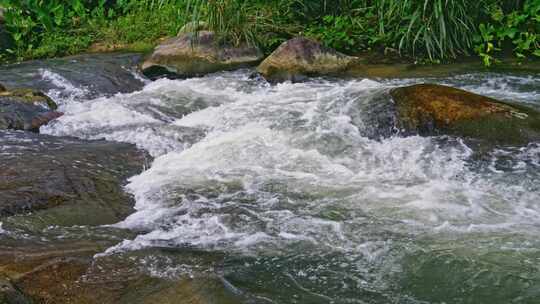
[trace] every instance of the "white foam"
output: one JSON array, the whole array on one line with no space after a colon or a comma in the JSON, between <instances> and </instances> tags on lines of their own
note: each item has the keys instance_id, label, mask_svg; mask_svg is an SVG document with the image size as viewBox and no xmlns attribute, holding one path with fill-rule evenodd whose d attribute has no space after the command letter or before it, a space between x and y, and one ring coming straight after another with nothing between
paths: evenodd
<instances>
[{"instance_id":1,"label":"white foam","mask_svg":"<svg viewBox=\"0 0 540 304\"><path fill-rule=\"evenodd\" d=\"M89 93L88 89L83 87L77 87L67 79L57 73L51 71L47 69L39 69L39 73L44 80L48 81L59 89L51 89L46 93L54 100L58 102L60 106L67 103L83 98Z\"/></svg>"},{"instance_id":2,"label":"white foam","mask_svg":"<svg viewBox=\"0 0 540 304\"><path fill-rule=\"evenodd\" d=\"M142 91L64 105L66 115L43 130L48 134L75 135L86 138L103 138L134 143L156 157L150 169L132 178L126 188L135 198L137 211L116 226L141 231L138 236L109 249L107 253L156 246L191 246L229 250L267 250L301 242L319 247L353 252L366 242L363 236L391 231L398 233L423 234L453 232L464 234L481 231L534 231L540 223L540 192L525 190L539 178L535 174L528 180L514 178L539 160L536 146L519 152L522 158L506 170L476 171L470 167L472 150L459 140L421 137L392 137L380 141L367 138L362 111L371 107L380 93L398 82L378 82L370 80L336 81L317 80L305 83L287 83L271 86L248 78L247 73L237 72L184 80L160 80L148 83ZM381 223L370 225L367 231L358 232L355 226L364 225L368 218L378 219ZM377 256L382 249L376 246L366 256ZM504 94L508 87L498 86L496 94ZM508 80L508 86L513 87L518 81ZM497 169L499 156L490 167Z\"/></svg>"}]
</instances>

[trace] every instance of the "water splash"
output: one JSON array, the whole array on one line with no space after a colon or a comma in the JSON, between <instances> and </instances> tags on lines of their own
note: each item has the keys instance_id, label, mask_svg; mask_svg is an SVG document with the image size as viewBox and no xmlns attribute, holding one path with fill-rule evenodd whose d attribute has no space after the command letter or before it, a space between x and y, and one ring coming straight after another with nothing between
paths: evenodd
<instances>
[{"instance_id":1,"label":"water splash","mask_svg":"<svg viewBox=\"0 0 540 304\"><path fill-rule=\"evenodd\" d=\"M59 101L59 105L61 105L79 100L88 96L89 92L88 88L82 87L78 87L65 78L59 74L47 69L38 69L38 71L42 79L50 83L56 87L55 89L51 89L46 93L54 100Z\"/></svg>"}]
</instances>

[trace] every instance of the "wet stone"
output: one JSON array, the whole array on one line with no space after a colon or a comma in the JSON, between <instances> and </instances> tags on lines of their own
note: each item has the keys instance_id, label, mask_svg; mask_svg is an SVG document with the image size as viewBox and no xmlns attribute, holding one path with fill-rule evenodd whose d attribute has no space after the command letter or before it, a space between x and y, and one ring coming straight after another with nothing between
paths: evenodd
<instances>
[{"instance_id":1,"label":"wet stone","mask_svg":"<svg viewBox=\"0 0 540 304\"><path fill-rule=\"evenodd\" d=\"M45 92L56 90L62 98L74 93L78 98L92 98L100 96L108 96L118 93L129 93L141 89L144 85L144 80L137 76L134 72L141 57L141 54L87 54L81 55L43 60L36 60L24 62L19 64L0 66L0 82L9 88L29 88Z\"/></svg>"},{"instance_id":2,"label":"wet stone","mask_svg":"<svg viewBox=\"0 0 540 304\"><path fill-rule=\"evenodd\" d=\"M487 97L451 87L433 84L420 84L411 86L393 89L389 92L396 104L397 126L406 134L418 134L426 136L449 134L467 138L484 140L490 143L499 144L523 145L540 139L540 113L534 109L516 104L509 104Z\"/></svg>"},{"instance_id":3,"label":"wet stone","mask_svg":"<svg viewBox=\"0 0 540 304\"><path fill-rule=\"evenodd\" d=\"M40 127L64 114L56 111L57 105L53 100L41 92L27 89L16 89L9 91L0 89L0 129L7 129L22 130L38 132Z\"/></svg>"},{"instance_id":4,"label":"wet stone","mask_svg":"<svg viewBox=\"0 0 540 304\"><path fill-rule=\"evenodd\" d=\"M122 219L132 211L132 198L123 191L122 186L127 178L140 172L143 168L146 154L136 149L133 145L103 141L87 141L66 137L57 137L12 131L0 131L0 218L16 214L44 210L49 218L48 224L69 225L81 225L85 224L96 225L113 223Z\"/></svg>"}]
</instances>

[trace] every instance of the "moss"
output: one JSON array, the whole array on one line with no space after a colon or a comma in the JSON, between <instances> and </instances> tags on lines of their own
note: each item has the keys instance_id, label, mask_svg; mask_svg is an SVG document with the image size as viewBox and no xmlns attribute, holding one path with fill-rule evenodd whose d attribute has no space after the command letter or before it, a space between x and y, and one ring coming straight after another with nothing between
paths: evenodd
<instances>
[{"instance_id":1,"label":"moss","mask_svg":"<svg viewBox=\"0 0 540 304\"><path fill-rule=\"evenodd\" d=\"M4 90L4 91L0 90L0 97L7 97L11 98L20 102L32 104L38 104L40 103L45 104L52 110L56 110L58 107L56 103L50 98L43 93L38 91L36 91L29 89L15 89L8 91Z\"/></svg>"}]
</instances>

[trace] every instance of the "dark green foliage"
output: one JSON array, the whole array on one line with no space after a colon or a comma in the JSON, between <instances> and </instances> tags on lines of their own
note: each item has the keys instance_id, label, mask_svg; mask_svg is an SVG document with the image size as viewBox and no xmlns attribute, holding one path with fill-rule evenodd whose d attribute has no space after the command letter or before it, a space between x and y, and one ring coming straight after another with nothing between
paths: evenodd
<instances>
[{"instance_id":1,"label":"dark green foliage","mask_svg":"<svg viewBox=\"0 0 540 304\"><path fill-rule=\"evenodd\" d=\"M104 41L108 44L133 44L137 47L143 49L151 47L157 39L166 35L174 35L184 22L180 17L184 7L185 0L45 0L0 0L0 5L6 7L5 17L7 28L14 41L14 46L6 51L0 58L10 58L19 60L75 54L85 50L95 41Z\"/></svg>"},{"instance_id":2,"label":"dark green foliage","mask_svg":"<svg viewBox=\"0 0 540 304\"><path fill-rule=\"evenodd\" d=\"M508 6L503 3L495 3L488 7L489 21L479 25L479 32L475 37L476 46L475 51L483 59L484 64L488 66L497 61L494 55L496 52L504 50L504 48L511 49L517 57L523 58L531 54L540 58L540 1L536 0L526 0L522 6L512 6L508 12Z\"/></svg>"},{"instance_id":3,"label":"dark green foliage","mask_svg":"<svg viewBox=\"0 0 540 304\"><path fill-rule=\"evenodd\" d=\"M381 50L394 49L402 55L425 61L436 62L476 53L489 65L495 61L494 53L509 48L517 57L540 56L539 0L288 0L0 0L0 5L9 8L6 13L7 27L15 43L8 52L0 55L0 60L8 56L19 60L32 58L56 56L81 52L94 42L115 46L129 45L138 49L149 49L162 37L175 35L186 21L205 22L208 28L216 32L219 43L239 44L245 42L258 45L267 53L289 38L299 35L305 35L317 39L326 45L346 53L353 54L368 50Z\"/></svg>"},{"instance_id":4,"label":"dark green foliage","mask_svg":"<svg viewBox=\"0 0 540 304\"><path fill-rule=\"evenodd\" d=\"M102 18L104 13L105 0L72 0L68 1L56 0L41 1L37 0L9 0L2 2L8 9L5 13L7 27L14 41L14 48L7 51L18 58L41 57L74 53L88 46L92 39L89 33L83 32L79 29L81 24L92 18Z\"/></svg>"}]
</instances>

